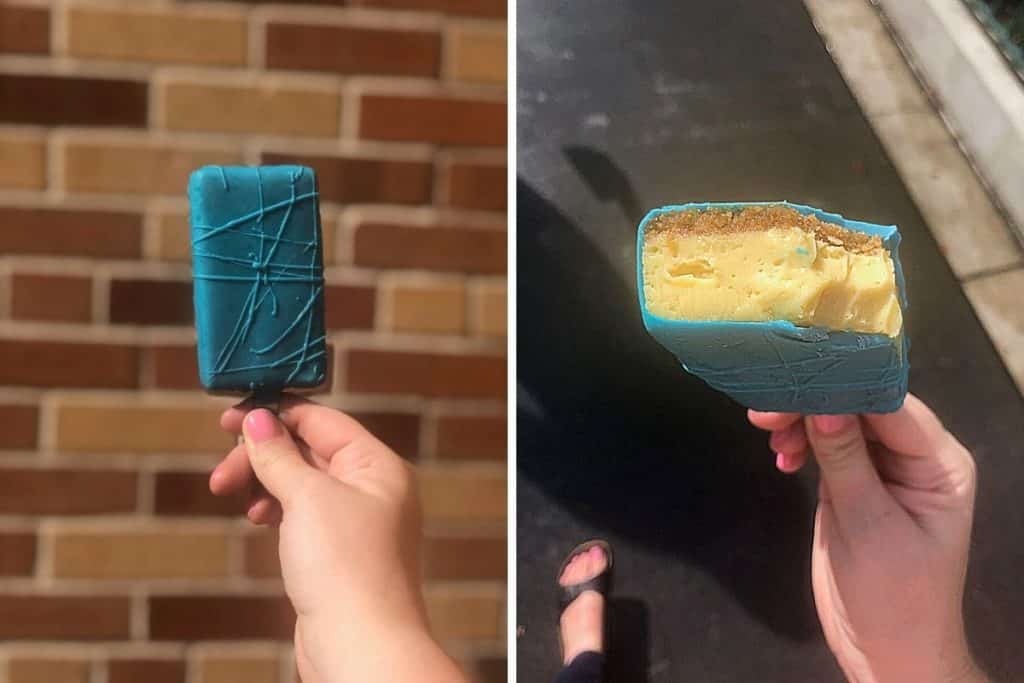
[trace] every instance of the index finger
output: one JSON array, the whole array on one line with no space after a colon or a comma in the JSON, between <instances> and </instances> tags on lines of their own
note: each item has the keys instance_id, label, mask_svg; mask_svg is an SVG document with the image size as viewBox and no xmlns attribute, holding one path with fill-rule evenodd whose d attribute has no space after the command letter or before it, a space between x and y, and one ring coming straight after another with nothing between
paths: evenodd
<instances>
[{"instance_id":1,"label":"index finger","mask_svg":"<svg viewBox=\"0 0 1024 683\"><path fill-rule=\"evenodd\" d=\"M750 409L748 412L748 419L754 426L767 431L779 431L788 427L801 418L801 415L797 413L765 412Z\"/></svg>"},{"instance_id":2,"label":"index finger","mask_svg":"<svg viewBox=\"0 0 1024 683\"><path fill-rule=\"evenodd\" d=\"M307 444L313 452L328 456L342 449L356 439L367 434L367 431L357 420L337 409L319 404L300 397L286 394L282 398L277 416L290 432ZM244 402L227 410L221 417L221 427L229 432L240 433L245 415L251 410Z\"/></svg>"}]
</instances>

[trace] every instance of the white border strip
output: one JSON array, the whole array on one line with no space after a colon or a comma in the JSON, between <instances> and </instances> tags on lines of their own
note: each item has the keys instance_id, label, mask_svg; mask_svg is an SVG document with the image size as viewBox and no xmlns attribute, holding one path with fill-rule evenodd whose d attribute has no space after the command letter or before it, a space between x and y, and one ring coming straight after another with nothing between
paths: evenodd
<instances>
[{"instance_id":1,"label":"white border strip","mask_svg":"<svg viewBox=\"0 0 1024 683\"><path fill-rule=\"evenodd\" d=\"M1016 228L1018 237L1024 240L1024 87L974 16L961 0L873 0L881 9L901 40L920 74L930 86L946 118L987 184Z\"/></svg>"}]
</instances>

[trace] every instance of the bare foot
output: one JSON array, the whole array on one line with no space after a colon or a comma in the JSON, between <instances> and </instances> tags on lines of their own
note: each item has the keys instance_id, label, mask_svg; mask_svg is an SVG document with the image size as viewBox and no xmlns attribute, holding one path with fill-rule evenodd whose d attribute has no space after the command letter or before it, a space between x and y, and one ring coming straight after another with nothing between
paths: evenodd
<instances>
[{"instance_id":1,"label":"bare foot","mask_svg":"<svg viewBox=\"0 0 1024 683\"><path fill-rule=\"evenodd\" d=\"M577 597L562 613L560 623L564 657L562 662L567 665L584 651L603 652L604 624L604 597L595 591L588 590ZM608 560L602 547L595 546L573 557L559 578L559 583L563 586L584 582L600 574L606 568Z\"/></svg>"}]
</instances>

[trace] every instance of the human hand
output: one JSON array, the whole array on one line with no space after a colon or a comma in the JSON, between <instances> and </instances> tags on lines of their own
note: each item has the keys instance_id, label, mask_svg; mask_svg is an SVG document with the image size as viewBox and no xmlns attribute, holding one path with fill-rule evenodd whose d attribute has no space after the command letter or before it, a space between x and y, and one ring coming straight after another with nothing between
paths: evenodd
<instances>
[{"instance_id":1,"label":"human hand","mask_svg":"<svg viewBox=\"0 0 1024 683\"><path fill-rule=\"evenodd\" d=\"M461 674L430 637L420 588L419 553L421 519L411 467L352 418L338 411L295 397L283 398L279 418L265 409L248 410L244 403L223 413L221 427L244 438L211 473L210 488L216 495L229 495L250 489L249 519L258 524L280 524L279 550L285 589L297 615L295 641L298 672L307 683L368 680L463 681Z\"/></svg>"},{"instance_id":2,"label":"human hand","mask_svg":"<svg viewBox=\"0 0 1024 683\"><path fill-rule=\"evenodd\" d=\"M792 473L802 468L812 450L821 472L812 557L812 584L818 614L828 643L848 679L856 683L986 681L970 657L963 628L962 602L976 486L975 462L968 451L947 431L931 410L910 394L901 410L888 414L801 417L796 414L749 411L751 424L772 432L770 441L779 470Z\"/></svg>"}]
</instances>

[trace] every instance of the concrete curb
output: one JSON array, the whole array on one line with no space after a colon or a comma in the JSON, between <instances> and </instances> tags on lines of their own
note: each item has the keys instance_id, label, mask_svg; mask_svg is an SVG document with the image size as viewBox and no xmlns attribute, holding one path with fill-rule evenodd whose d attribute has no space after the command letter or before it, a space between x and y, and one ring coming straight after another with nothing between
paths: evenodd
<instances>
[{"instance_id":1,"label":"concrete curb","mask_svg":"<svg viewBox=\"0 0 1024 683\"><path fill-rule=\"evenodd\" d=\"M930 88L947 122L951 126L986 183L997 198L1017 232L1018 238L1024 239L1024 87L971 12L960 0L873 0L882 10L920 75Z\"/></svg>"}]
</instances>

